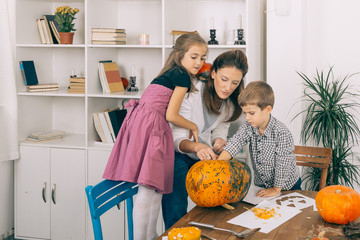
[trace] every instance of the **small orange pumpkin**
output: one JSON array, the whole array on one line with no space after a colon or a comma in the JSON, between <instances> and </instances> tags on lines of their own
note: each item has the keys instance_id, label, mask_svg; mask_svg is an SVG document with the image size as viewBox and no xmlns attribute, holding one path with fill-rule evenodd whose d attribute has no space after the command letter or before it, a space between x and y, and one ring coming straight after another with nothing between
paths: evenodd
<instances>
[{"instance_id":1,"label":"small orange pumpkin","mask_svg":"<svg viewBox=\"0 0 360 240\"><path fill-rule=\"evenodd\" d=\"M326 222L340 224L346 224L355 220L360 216L360 194L353 189L349 187L340 185L332 185L324 188L319 191L316 196L315 201L319 213Z\"/></svg>"},{"instance_id":2,"label":"small orange pumpkin","mask_svg":"<svg viewBox=\"0 0 360 240\"><path fill-rule=\"evenodd\" d=\"M180 228L174 228L169 231L168 235L168 239L171 240L200 240L201 232L201 231L199 228L195 227L182 227Z\"/></svg>"},{"instance_id":3,"label":"small orange pumpkin","mask_svg":"<svg viewBox=\"0 0 360 240\"><path fill-rule=\"evenodd\" d=\"M189 171L186 178L186 188L189 195L193 202L199 206L204 207L212 207L219 206L224 204L237 202L244 198L247 193L251 183L251 172L249 166L242 162L233 159L229 161L221 160L212 160L200 161L193 165Z\"/></svg>"},{"instance_id":4,"label":"small orange pumpkin","mask_svg":"<svg viewBox=\"0 0 360 240\"><path fill-rule=\"evenodd\" d=\"M200 70L199 71L196 76L197 76L199 80L203 81L208 80L209 76L210 76L210 72L212 65L213 64L208 63L204 63Z\"/></svg>"}]
</instances>

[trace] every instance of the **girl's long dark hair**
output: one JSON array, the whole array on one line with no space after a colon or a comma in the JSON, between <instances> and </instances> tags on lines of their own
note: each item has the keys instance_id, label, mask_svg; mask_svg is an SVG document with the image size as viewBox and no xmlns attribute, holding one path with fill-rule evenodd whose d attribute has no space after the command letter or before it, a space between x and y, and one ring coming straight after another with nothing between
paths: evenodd
<instances>
[{"instance_id":1,"label":"girl's long dark hair","mask_svg":"<svg viewBox=\"0 0 360 240\"><path fill-rule=\"evenodd\" d=\"M238 101L238 97L240 93L244 88L244 78L248 70L248 64L246 55L240 50L233 50L222 53L218 56L214 61L210 72L214 71L216 72L220 69L226 67L235 67L243 73L243 77L239 85L229 97L230 101L234 104L234 112L226 122L230 122L234 121L239 118L242 112L241 108ZM209 80L205 83L204 96L205 103L209 111L215 114L221 114L217 108L218 104L215 104L220 100L215 90L214 84L214 80L210 75Z\"/></svg>"}]
</instances>

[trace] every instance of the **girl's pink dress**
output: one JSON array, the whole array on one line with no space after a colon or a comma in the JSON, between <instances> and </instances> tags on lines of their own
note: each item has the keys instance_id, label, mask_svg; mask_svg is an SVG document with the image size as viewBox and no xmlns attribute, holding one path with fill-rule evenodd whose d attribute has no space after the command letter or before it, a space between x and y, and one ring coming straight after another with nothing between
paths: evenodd
<instances>
[{"instance_id":1,"label":"girl's pink dress","mask_svg":"<svg viewBox=\"0 0 360 240\"><path fill-rule=\"evenodd\" d=\"M171 193L173 185L174 159L174 146L173 139L169 123L165 120L165 115L168 104L172 94L173 90L158 84L150 84L139 101L132 100L126 105L131 107L128 112L119 132L104 173L103 178L111 180L118 180L130 182L135 182L156 190L160 193L164 194Z\"/></svg>"}]
</instances>

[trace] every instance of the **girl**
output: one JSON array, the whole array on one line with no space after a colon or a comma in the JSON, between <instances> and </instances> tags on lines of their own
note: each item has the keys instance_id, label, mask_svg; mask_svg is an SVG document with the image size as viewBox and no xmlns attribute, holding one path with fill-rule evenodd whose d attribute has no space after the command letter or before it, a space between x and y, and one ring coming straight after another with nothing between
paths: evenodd
<instances>
[{"instance_id":1,"label":"girl","mask_svg":"<svg viewBox=\"0 0 360 240\"><path fill-rule=\"evenodd\" d=\"M185 181L188 170L196 161L215 159L226 143L230 122L235 121L241 114L241 109L237 99L240 93L244 88L244 78L248 70L248 64L246 55L240 50L224 52L214 60L210 73L211 75L207 82L198 81L194 81L195 86L199 91L191 93L183 100L180 111L180 114L197 125L199 129L199 142L195 142L188 139L186 129L176 126L172 126L172 130L175 148L175 167L173 187L173 192L163 196L162 205L163 214L166 230L187 213L188 197L185 185Z\"/></svg>"},{"instance_id":2,"label":"girl","mask_svg":"<svg viewBox=\"0 0 360 240\"><path fill-rule=\"evenodd\" d=\"M198 142L198 129L196 124L179 115L179 110L185 94L190 91L195 91L191 78L195 76L204 63L207 52L207 43L197 34L184 34L179 37L162 70L145 91L138 102L131 100L128 105L132 107L128 112L120 130L108 162L103 177L107 179L139 183L139 190L134 205L134 240L153 239L157 238L156 225L162 194L172 193L174 166L174 147L172 133L168 122L180 127L190 130L189 137L194 137L194 141Z\"/></svg>"}]
</instances>

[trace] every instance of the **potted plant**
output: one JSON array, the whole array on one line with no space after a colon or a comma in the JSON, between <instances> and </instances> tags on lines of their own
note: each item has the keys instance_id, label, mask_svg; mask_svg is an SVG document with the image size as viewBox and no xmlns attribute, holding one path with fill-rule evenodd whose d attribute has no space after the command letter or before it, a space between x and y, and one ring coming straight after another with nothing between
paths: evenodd
<instances>
[{"instance_id":1,"label":"potted plant","mask_svg":"<svg viewBox=\"0 0 360 240\"><path fill-rule=\"evenodd\" d=\"M55 14L55 21L58 23L59 27L60 43L63 44L72 44L73 40L74 32L71 31L76 31L76 29L74 29L74 25L73 21L76 19L75 16L79 11L80 10L76 8L72 8L68 6L61 6L56 9Z\"/></svg>"},{"instance_id":2,"label":"potted plant","mask_svg":"<svg viewBox=\"0 0 360 240\"><path fill-rule=\"evenodd\" d=\"M347 80L356 74L346 75L345 77L334 78L333 67L330 67L327 73L316 71L316 75L311 79L303 73L297 72L304 81L305 88L302 100L309 104L306 109L297 114L294 118L305 115L301 133L301 142L306 145L309 141L313 141L316 145L320 145L332 148L332 160L328 170L327 181L327 185L335 185L339 184L349 186L353 188L353 183L359 183L360 176L359 165L354 164L360 160L358 156L352 151L352 147L357 144L360 136L360 131L353 113L360 107L360 101L358 92L347 83ZM312 190L318 190L321 170L317 168L306 168L303 175L303 179L305 183L305 188Z\"/></svg>"}]
</instances>

